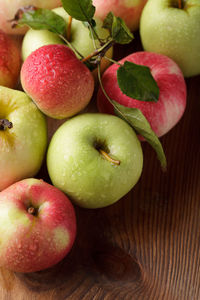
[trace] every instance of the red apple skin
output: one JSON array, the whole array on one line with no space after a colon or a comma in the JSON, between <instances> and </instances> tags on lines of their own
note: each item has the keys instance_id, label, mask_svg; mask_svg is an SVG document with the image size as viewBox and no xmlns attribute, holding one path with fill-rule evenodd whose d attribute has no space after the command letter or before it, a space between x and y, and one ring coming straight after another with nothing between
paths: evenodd
<instances>
[{"instance_id":1,"label":"red apple skin","mask_svg":"<svg viewBox=\"0 0 200 300\"><path fill-rule=\"evenodd\" d=\"M93 0L93 3L96 8L95 15L101 19L104 20L107 14L111 11L113 12L115 16L122 18L131 31L134 31L138 29L139 25L140 17L145 4L146 4L147 0L137 0L139 1L131 0Z\"/></svg>"},{"instance_id":2,"label":"red apple skin","mask_svg":"<svg viewBox=\"0 0 200 300\"><path fill-rule=\"evenodd\" d=\"M94 89L94 80L92 75L88 68L79 60L76 57L73 51L65 45L48 45L42 47L31 53L25 61L21 70L21 79L22 87L33 100L41 111L52 118L61 119L72 116L79 112L86 107L92 97Z\"/></svg>"},{"instance_id":3,"label":"red apple skin","mask_svg":"<svg viewBox=\"0 0 200 300\"><path fill-rule=\"evenodd\" d=\"M11 88L15 88L18 82L19 77L20 73L21 63L21 55L20 50L15 41L7 35L2 31L0 29L0 85Z\"/></svg>"},{"instance_id":4,"label":"red apple skin","mask_svg":"<svg viewBox=\"0 0 200 300\"><path fill-rule=\"evenodd\" d=\"M124 58L120 62L122 65L126 60L141 65L149 66L152 75L156 81L160 90L159 98L157 102L146 102L133 99L123 94L118 85L117 80L117 70L119 66L115 64L109 67L103 75L102 80L105 90L110 98L123 105L126 106L140 109L149 122L154 131L159 137L165 134L176 125L184 113L186 105L186 84L182 72L175 62L163 55L149 52L142 51L140 52L136 52ZM97 99L98 110L103 113L108 113L115 114L112 106L108 101L101 89L99 89Z\"/></svg>"},{"instance_id":5,"label":"red apple skin","mask_svg":"<svg viewBox=\"0 0 200 300\"><path fill-rule=\"evenodd\" d=\"M12 185L0 193L0 213L1 217L0 236L0 266L16 272L21 272L25 273L39 271L51 267L63 259L70 250L74 242L76 234L76 219L74 209L67 196L58 189L51 185L41 180L30 178L18 182ZM38 208L38 214L35 216L27 212L30 206Z\"/></svg>"}]
</instances>

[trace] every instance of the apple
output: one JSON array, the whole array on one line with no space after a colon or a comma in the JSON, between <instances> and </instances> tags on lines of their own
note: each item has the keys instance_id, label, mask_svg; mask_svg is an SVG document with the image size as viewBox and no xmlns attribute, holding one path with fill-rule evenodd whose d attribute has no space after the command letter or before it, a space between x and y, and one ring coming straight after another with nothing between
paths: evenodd
<instances>
[{"instance_id":1,"label":"apple","mask_svg":"<svg viewBox=\"0 0 200 300\"><path fill-rule=\"evenodd\" d=\"M88 68L78 59L70 48L64 45L47 45L40 48L31 53L25 61L21 70L21 83L23 88L26 92L33 100L37 105L41 111L52 118L61 119L72 116L79 112L87 106L93 94L94 88L94 80L92 75Z\"/></svg>"},{"instance_id":2,"label":"apple","mask_svg":"<svg viewBox=\"0 0 200 300\"><path fill-rule=\"evenodd\" d=\"M14 40L7 35L2 31L0 29L0 85L2 85L8 87L13 88L17 85L19 77L21 65L21 55L19 47L17 45Z\"/></svg>"},{"instance_id":3,"label":"apple","mask_svg":"<svg viewBox=\"0 0 200 300\"><path fill-rule=\"evenodd\" d=\"M64 43L60 37L56 34L47 30L39 30L29 29L26 33L23 39L22 44L22 60L25 61L28 56L33 52L39 48L46 45L57 44L64 44Z\"/></svg>"},{"instance_id":4,"label":"apple","mask_svg":"<svg viewBox=\"0 0 200 300\"><path fill-rule=\"evenodd\" d=\"M62 39L55 34L46 30L36 30L30 29L25 35L22 44L22 59L24 60L34 51L40 47L45 45L52 44L61 44L63 43ZM82 22L75 19L74 18L72 22L70 43L85 57L94 52L95 48L94 49L94 44L89 34L89 31ZM109 34L107 30L102 28L103 22L99 19L95 17L96 25L96 30L100 38L107 38ZM69 16L62 6L58 8L52 10L66 21L66 29L67 31ZM108 60L103 58L101 62L101 71L103 72L108 66L110 64ZM106 53L107 57L111 58L113 53L113 48L110 48ZM100 47L100 43L97 39L95 42L98 49ZM79 56L76 57L80 58Z\"/></svg>"},{"instance_id":5,"label":"apple","mask_svg":"<svg viewBox=\"0 0 200 300\"><path fill-rule=\"evenodd\" d=\"M140 143L135 133L132 129L126 122L115 116L96 113L85 113L77 116L68 120L62 125L58 129L54 134L50 143L47 154L47 166L49 175L53 184L67 194L74 203L85 208L98 208L110 205L117 201L130 191L137 182L142 172L143 160L143 155Z\"/></svg>"},{"instance_id":6,"label":"apple","mask_svg":"<svg viewBox=\"0 0 200 300\"><path fill-rule=\"evenodd\" d=\"M41 180L30 178L15 183L0 193L0 266L16 272L21 272L26 273L39 271L51 267L63 259L70 250L74 242L76 234L76 219L74 209L70 201L60 190Z\"/></svg>"},{"instance_id":7,"label":"apple","mask_svg":"<svg viewBox=\"0 0 200 300\"><path fill-rule=\"evenodd\" d=\"M9 34L24 34L28 28L25 26L13 29L11 26L10 22L7 22L12 19L13 19L17 11L22 7L32 5L37 7L42 8L52 9L56 7L61 6L61 1L59 0L11 0L0 0L0 29Z\"/></svg>"},{"instance_id":8,"label":"apple","mask_svg":"<svg viewBox=\"0 0 200 300\"><path fill-rule=\"evenodd\" d=\"M23 92L0 86L0 165L0 172L1 176L0 185L0 191L17 181L29 177L34 176L39 170L43 161L47 144L47 131L45 118L28 96Z\"/></svg>"},{"instance_id":9,"label":"apple","mask_svg":"<svg viewBox=\"0 0 200 300\"><path fill-rule=\"evenodd\" d=\"M95 16L96 16L101 19L104 20L107 14L112 11L114 15L119 17L123 19L131 31L133 31L138 30L141 13L145 4L148 0L105 0L107 1L101 0L93 0L93 3L96 8Z\"/></svg>"},{"instance_id":10,"label":"apple","mask_svg":"<svg viewBox=\"0 0 200 300\"><path fill-rule=\"evenodd\" d=\"M200 74L200 0L193 0L181 1L182 8L178 8L178 0L174 1L168 0L149 0L144 9L141 17L140 30L140 34L143 46L146 51L150 51L166 55L173 59L180 67L185 77L188 77Z\"/></svg>"},{"instance_id":11,"label":"apple","mask_svg":"<svg viewBox=\"0 0 200 300\"><path fill-rule=\"evenodd\" d=\"M105 90L109 97L121 104L128 107L131 107L140 109L150 124L155 133L160 137L167 133L180 119L185 111L186 103L186 84L182 72L175 62L166 56L160 54L142 51L133 53L119 61L122 65L125 61L129 61L139 65L144 65L150 68L151 73L157 83L160 90L159 98L157 102L146 102L133 99L123 94L118 85L117 78L117 70L120 65L114 64L107 69L103 75L102 82ZM113 106L108 101L101 89L99 89L97 97L97 104L99 112L114 114Z\"/></svg>"}]
</instances>

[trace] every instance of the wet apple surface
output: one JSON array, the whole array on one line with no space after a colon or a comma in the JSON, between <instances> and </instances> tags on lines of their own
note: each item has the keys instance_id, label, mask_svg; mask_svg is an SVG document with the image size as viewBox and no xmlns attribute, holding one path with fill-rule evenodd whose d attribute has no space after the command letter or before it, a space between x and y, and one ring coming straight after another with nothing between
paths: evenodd
<instances>
[{"instance_id":1,"label":"wet apple surface","mask_svg":"<svg viewBox=\"0 0 200 300\"><path fill-rule=\"evenodd\" d=\"M199 249L200 205L199 199L200 191L200 124L199 120L200 104L200 77L196 76L186 80L188 96L186 110L180 122L166 135L161 140L166 153L168 164L167 172L163 173L155 154L148 144L142 143L144 162L143 170L140 180L132 190L118 202L108 207L95 210L86 209L75 207L77 218L77 237L71 252L57 265L49 269L39 272L27 274L14 273L1 267L0 292L0 299L19 299L41 300L74 299L79 300L84 299L88 300L93 299L141 300L146 299L154 300L185 299L198 300L200 296L199 287L200 274ZM127 47L119 46L115 51L114 55L118 60L134 51L142 49L137 34L135 40ZM50 183L45 162L37 177L42 178ZM56 121L48 119L51 136L57 126ZM96 109L95 102L91 102L86 111L92 111Z\"/></svg>"}]
</instances>

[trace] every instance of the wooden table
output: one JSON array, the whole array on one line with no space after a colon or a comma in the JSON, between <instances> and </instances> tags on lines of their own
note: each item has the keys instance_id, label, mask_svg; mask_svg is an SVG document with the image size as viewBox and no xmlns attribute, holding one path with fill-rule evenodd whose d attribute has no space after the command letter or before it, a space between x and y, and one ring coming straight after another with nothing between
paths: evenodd
<instances>
[{"instance_id":1,"label":"wooden table","mask_svg":"<svg viewBox=\"0 0 200 300\"><path fill-rule=\"evenodd\" d=\"M165 136L161 140L166 153L168 164L168 169L166 173L162 172L154 152L147 143L143 143L144 157L144 168L141 178L136 187L117 203L105 209L91 210L76 208L78 224L78 234L74 247L68 256L52 269L30 274L17 274L2 268L0 274L0 300L62 300L67 299L80 300L121 300L185 300L200 300L200 159L200 75L186 80L188 92L188 99L186 112L177 126ZM131 52L142 49L136 33L136 40L128 47L120 46L114 57L119 58ZM45 164L38 176L49 181ZM51 131L54 126L51 120L50 124Z\"/></svg>"}]
</instances>

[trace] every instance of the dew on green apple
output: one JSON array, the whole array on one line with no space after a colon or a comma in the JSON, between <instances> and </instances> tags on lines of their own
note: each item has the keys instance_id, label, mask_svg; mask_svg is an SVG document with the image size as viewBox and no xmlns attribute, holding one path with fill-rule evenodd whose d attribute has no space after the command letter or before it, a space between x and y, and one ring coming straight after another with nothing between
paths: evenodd
<instances>
[{"instance_id":1,"label":"dew on green apple","mask_svg":"<svg viewBox=\"0 0 200 300\"><path fill-rule=\"evenodd\" d=\"M141 147L138 139L133 130L122 120L115 116L100 114L82 114L65 122L57 131L52 138L49 147L47 155L47 164L50 177L54 185L65 191L75 203L83 207L94 208L106 206L118 200L135 185L140 176L142 168L143 157ZM98 140L99 147L105 147L105 140L110 155L117 158L121 159L120 167L106 160L94 145Z\"/></svg>"}]
</instances>

